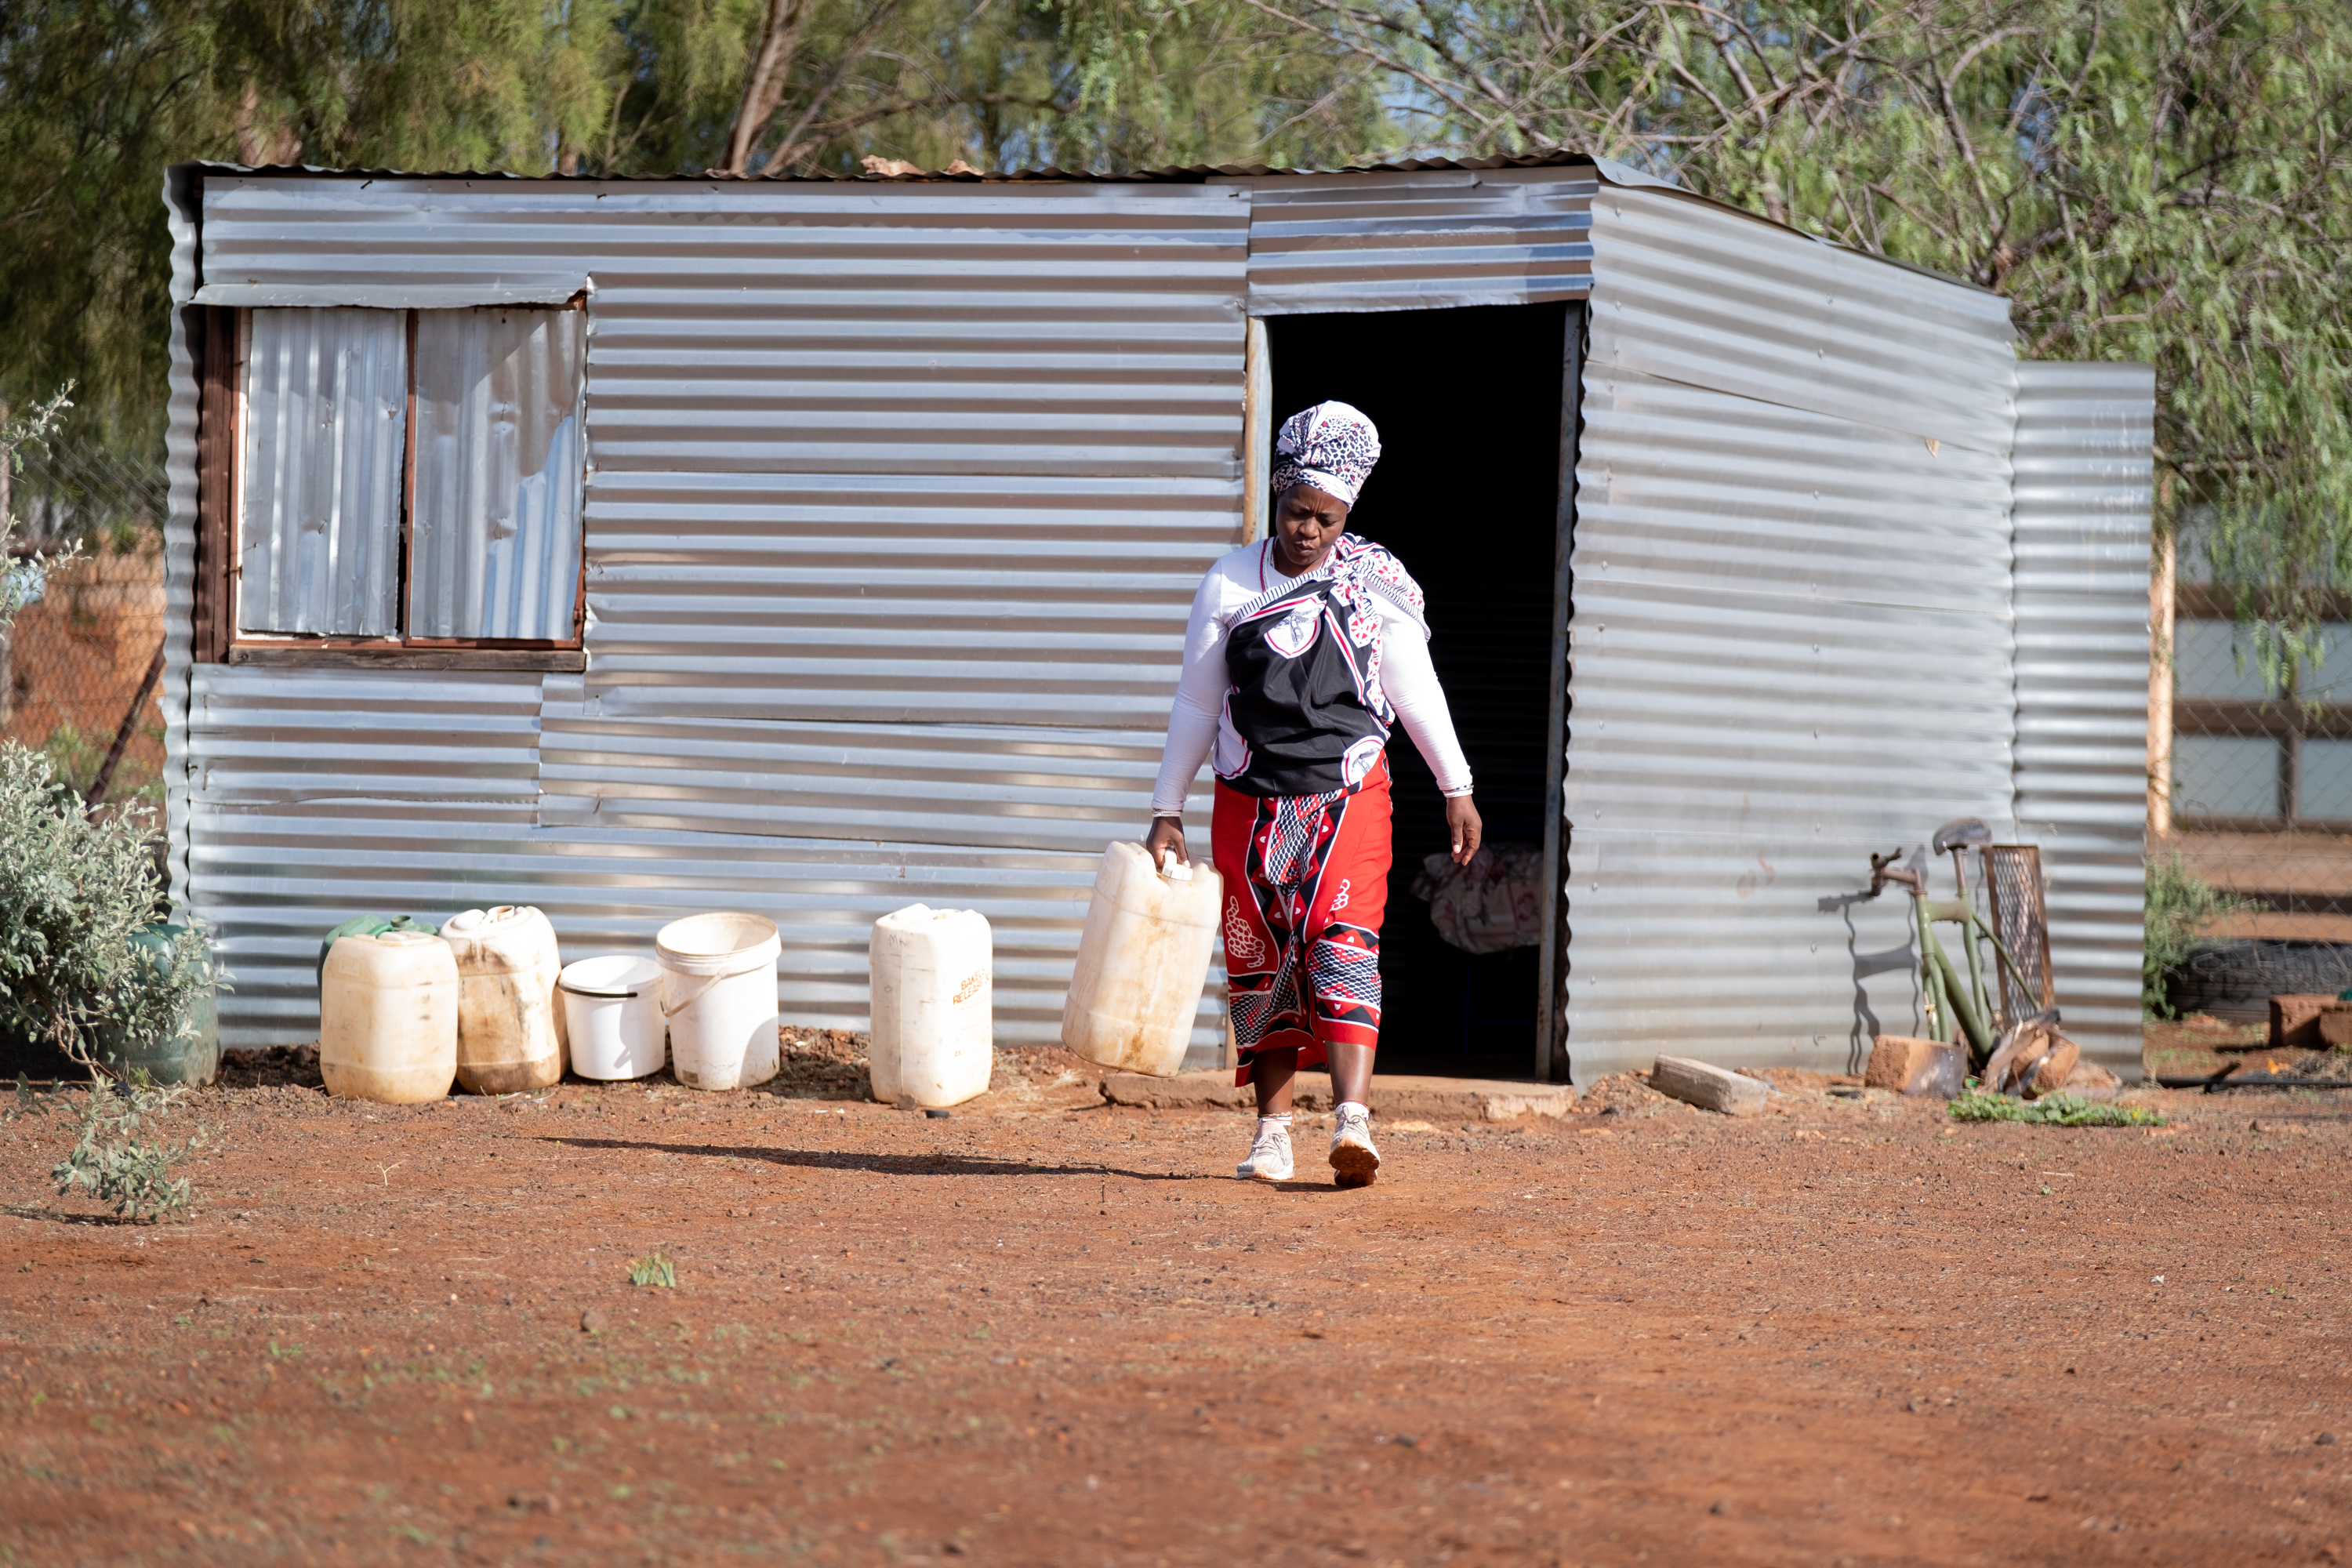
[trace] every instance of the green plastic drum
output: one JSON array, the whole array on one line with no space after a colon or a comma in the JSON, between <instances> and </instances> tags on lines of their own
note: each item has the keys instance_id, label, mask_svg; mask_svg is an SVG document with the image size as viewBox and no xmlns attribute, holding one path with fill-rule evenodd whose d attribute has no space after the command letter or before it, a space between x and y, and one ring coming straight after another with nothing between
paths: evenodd
<instances>
[{"instance_id":1,"label":"green plastic drum","mask_svg":"<svg viewBox=\"0 0 2352 1568\"><path fill-rule=\"evenodd\" d=\"M101 1064L121 1073L139 1068L159 1084L210 1084L217 1076L220 1054L215 992L208 985L193 995L180 1014L179 1027L170 1037L158 1040L125 1040L120 1029L101 1032L97 1043ZM160 975L168 972L172 949L187 928L159 921L143 929L133 940Z\"/></svg>"}]
</instances>

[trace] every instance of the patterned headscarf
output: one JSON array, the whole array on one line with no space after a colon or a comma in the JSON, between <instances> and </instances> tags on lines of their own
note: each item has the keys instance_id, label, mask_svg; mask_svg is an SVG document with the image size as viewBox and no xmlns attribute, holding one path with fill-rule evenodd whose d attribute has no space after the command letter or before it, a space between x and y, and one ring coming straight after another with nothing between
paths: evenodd
<instances>
[{"instance_id":1,"label":"patterned headscarf","mask_svg":"<svg viewBox=\"0 0 2352 1568\"><path fill-rule=\"evenodd\" d=\"M1297 483L1306 482L1353 507L1362 486L1381 454L1376 426L1362 412L1345 403L1331 400L1294 415L1284 422L1277 437L1271 481L1273 494L1278 498Z\"/></svg>"}]
</instances>

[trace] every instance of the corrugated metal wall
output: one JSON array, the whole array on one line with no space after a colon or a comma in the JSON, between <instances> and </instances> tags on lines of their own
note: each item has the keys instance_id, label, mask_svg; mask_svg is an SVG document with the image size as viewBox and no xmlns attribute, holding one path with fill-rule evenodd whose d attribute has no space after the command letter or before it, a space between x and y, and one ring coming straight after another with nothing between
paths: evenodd
<instances>
[{"instance_id":1,"label":"corrugated metal wall","mask_svg":"<svg viewBox=\"0 0 2352 1568\"><path fill-rule=\"evenodd\" d=\"M866 928L875 915L914 900L981 909L997 928L999 1037L1051 1038L1100 845L1141 828L1190 596L1209 560L1238 541L1247 188L1160 185L729 184L252 178L213 174L205 186L205 299L462 304L464 289L568 294L591 280L587 677L199 670L191 889L244 979L224 1007L225 1039L251 1044L310 1026L315 931L361 908L451 910L509 897L546 907L570 952L647 948L661 920L714 906L761 909L785 926L787 1016L810 1023L863 1024ZM1220 1040L1213 996L1198 1038Z\"/></svg>"},{"instance_id":2,"label":"corrugated metal wall","mask_svg":"<svg viewBox=\"0 0 2352 1568\"><path fill-rule=\"evenodd\" d=\"M2011 833L2012 734L2009 444L2015 376L2005 302L1977 291L1864 259L1670 194L1607 186L1593 201L1594 271L1575 542L1568 783L1569 1056L1577 1080L1647 1064L1662 1048L1728 1064L1847 1069L1867 1053L1869 1034L1915 1029L1906 911L1896 894L1864 901L1869 852L1917 847L1947 817L1973 814Z\"/></svg>"},{"instance_id":3,"label":"corrugated metal wall","mask_svg":"<svg viewBox=\"0 0 2352 1568\"><path fill-rule=\"evenodd\" d=\"M1273 177L1246 181L1253 193L1248 306L1251 316L1522 303L1580 296L1591 285L1591 208L1599 180L1590 166L1487 170L1442 169L1313 178Z\"/></svg>"},{"instance_id":4,"label":"corrugated metal wall","mask_svg":"<svg viewBox=\"0 0 2352 1568\"><path fill-rule=\"evenodd\" d=\"M2144 917L2154 374L2147 364L2028 363L2021 365L2015 451L2017 810L2027 832L2043 846L2058 1002L2067 1032L2110 1067L2135 1078L2142 1059L2140 973Z\"/></svg>"}]
</instances>

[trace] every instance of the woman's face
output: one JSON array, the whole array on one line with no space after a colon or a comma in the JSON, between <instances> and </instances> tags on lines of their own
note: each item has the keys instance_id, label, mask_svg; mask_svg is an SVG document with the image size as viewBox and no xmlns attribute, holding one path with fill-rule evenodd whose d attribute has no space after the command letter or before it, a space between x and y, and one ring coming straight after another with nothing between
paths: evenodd
<instances>
[{"instance_id":1,"label":"woman's face","mask_svg":"<svg viewBox=\"0 0 2352 1568\"><path fill-rule=\"evenodd\" d=\"M1320 566L1344 531L1349 508L1345 502L1310 485L1300 483L1288 489L1276 503L1275 524L1275 554L1285 575L1298 576Z\"/></svg>"}]
</instances>

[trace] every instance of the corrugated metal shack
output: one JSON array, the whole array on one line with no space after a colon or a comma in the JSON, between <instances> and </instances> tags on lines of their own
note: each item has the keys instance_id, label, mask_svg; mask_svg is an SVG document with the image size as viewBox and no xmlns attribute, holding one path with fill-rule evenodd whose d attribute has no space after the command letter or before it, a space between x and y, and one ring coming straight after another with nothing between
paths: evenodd
<instances>
[{"instance_id":1,"label":"corrugated metal shack","mask_svg":"<svg viewBox=\"0 0 2352 1568\"><path fill-rule=\"evenodd\" d=\"M309 1037L317 934L348 914L535 902L574 955L648 947L660 922L706 908L757 909L782 928L787 1020L861 1026L868 922L908 901L981 909L995 927L999 1037L1051 1038L1100 847L1142 829L1190 594L1210 561L1261 528L1270 422L1311 395L1349 395L1382 419L1396 489L1423 514L1407 565L1486 624L1433 642L1493 822L1501 811L1557 865L1544 945L1510 973L1525 1002L1499 1028L1523 1070L1586 1080L1672 1049L1731 1064L1849 1068L1871 1030L1916 1027L1903 907L1861 901L1868 858L1967 813L2044 847L2064 1016L2096 1055L2137 1063L2152 378L2142 366L2021 364L2000 298L1824 244L1589 158L1559 156L1308 174L1251 171L796 181L607 181L177 167L167 184L175 243L167 704L174 889L215 930L236 980L222 1017L231 1045ZM1364 390L1386 383L1426 411L1385 416ZM1324 391L1307 371L1342 362L1367 374ZM1205 1061L1222 1038L1213 994L1197 1037ZM1458 552L1476 592L1431 582ZM1486 439L1517 409L1538 437ZM1426 919L1392 893L1391 931Z\"/></svg>"}]
</instances>

